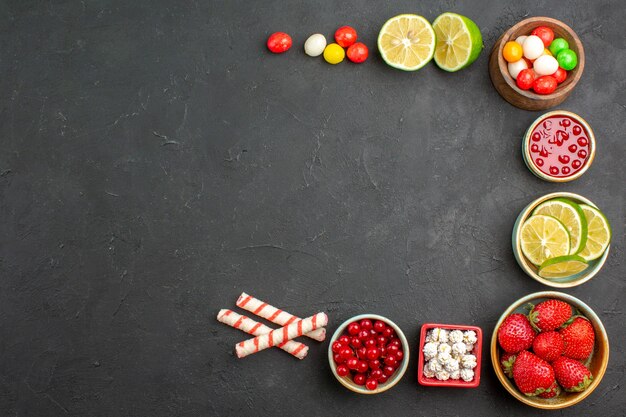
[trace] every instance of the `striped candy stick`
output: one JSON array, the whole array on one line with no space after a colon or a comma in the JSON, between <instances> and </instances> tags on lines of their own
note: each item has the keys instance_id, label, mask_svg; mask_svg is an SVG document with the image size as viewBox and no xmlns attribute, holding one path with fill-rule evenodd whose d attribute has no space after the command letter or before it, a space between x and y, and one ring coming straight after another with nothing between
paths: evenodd
<instances>
[{"instance_id":1,"label":"striped candy stick","mask_svg":"<svg viewBox=\"0 0 626 417\"><path fill-rule=\"evenodd\" d=\"M227 309L221 309L217 316L217 320L234 328L238 329L255 336L270 333L273 329L249 318ZM306 357L309 349L305 344L290 340L276 346L299 359Z\"/></svg>"},{"instance_id":2,"label":"striped candy stick","mask_svg":"<svg viewBox=\"0 0 626 417\"><path fill-rule=\"evenodd\" d=\"M275 329L268 333L238 343L235 348L237 356L241 358L260 351L270 347L275 346L302 335L316 329L327 325L328 321L328 316L324 313L317 313L316 315L303 319L299 319L288 325L279 329Z\"/></svg>"},{"instance_id":3,"label":"striped candy stick","mask_svg":"<svg viewBox=\"0 0 626 417\"><path fill-rule=\"evenodd\" d=\"M281 326L287 326L300 318L270 305L243 292L239 297L236 303L237 306L263 318L271 322ZM326 329L320 328L304 335L312 339L319 341L325 341Z\"/></svg>"}]
</instances>

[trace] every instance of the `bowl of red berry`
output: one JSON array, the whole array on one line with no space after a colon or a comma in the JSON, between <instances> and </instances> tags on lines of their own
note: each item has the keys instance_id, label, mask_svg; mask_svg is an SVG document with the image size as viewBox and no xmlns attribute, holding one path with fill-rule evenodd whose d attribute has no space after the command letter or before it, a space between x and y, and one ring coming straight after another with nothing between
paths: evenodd
<instances>
[{"instance_id":1,"label":"bowl of red berry","mask_svg":"<svg viewBox=\"0 0 626 417\"><path fill-rule=\"evenodd\" d=\"M330 368L339 382L351 391L362 394L378 394L391 388L398 383L406 371L409 360L409 346L405 336L399 327L389 319L375 314L364 314L353 317L341 324L332 336L328 354Z\"/></svg>"},{"instance_id":2,"label":"bowl of red berry","mask_svg":"<svg viewBox=\"0 0 626 417\"><path fill-rule=\"evenodd\" d=\"M480 383L482 340L482 330L475 326L438 324L427 323L422 326L420 337L420 349L418 363L418 381L420 385L429 386L467 388L477 388Z\"/></svg>"},{"instance_id":3,"label":"bowl of red berry","mask_svg":"<svg viewBox=\"0 0 626 417\"><path fill-rule=\"evenodd\" d=\"M600 383L606 370L609 357L609 344L607 334L601 321L592 309L578 298L559 292L548 291L530 294L521 298L508 307L496 324L491 341L491 360L497 377L508 392L521 402L539 409L562 409L578 403L591 394Z\"/></svg>"}]
</instances>

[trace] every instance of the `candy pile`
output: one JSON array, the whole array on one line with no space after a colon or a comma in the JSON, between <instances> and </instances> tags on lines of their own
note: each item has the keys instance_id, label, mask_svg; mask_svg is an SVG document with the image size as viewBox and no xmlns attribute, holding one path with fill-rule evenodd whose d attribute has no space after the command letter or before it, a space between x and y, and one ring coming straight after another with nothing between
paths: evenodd
<instances>
[{"instance_id":1,"label":"candy pile","mask_svg":"<svg viewBox=\"0 0 626 417\"><path fill-rule=\"evenodd\" d=\"M349 26L342 26L336 30L334 37L336 43L327 44L326 38L321 34L317 33L310 36L304 43L304 50L306 54L312 57L316 57L323 54L325 61L334 65L343 61L346 56L352 63L363 63L368 57L369 51L366 45L357 41L357 33L355 29ZM292 40L290 36L283 32L277 32L270 35L267 42L267 46L270 51L277 54L285 52L292 46Z\"/></svg>"},{"instance_id":2,"label":"candy pile","mask_svg":"<svg viewBox=\"0 0 626 417\"><path fill-rule=\"evenodd\" d=\"M477 340L477 335L472 329L464 332L460 330L448 330L440 328L435 328L427 332L425 343L422 349L425 362L423 370L423 374L428 378L435 378L439 380L445 381L449 379L456 380L461 379L466 382L471 382L474 378L474 369L477 365L477 357L472 353Z\"/></svg>"},{"instance_id":3,"label":"candy pile","mask_svg":"<svg viewBox=\"0 0 626 417\"><path fill-rule=\"evenodd\" d=\"M572 307L562 300L549 299L534 306L530 305L531 309L528 316L520 313L512 314L506 318L497 331L498 342L503 351L500 357L500 363L505 374L514 381L519 390L527 396L538 396L542 398L551 398L560 394L562 388L570 392L580 392L585 390L593 380L593 376L584 363L591 355L594 349L595 337L593 326L585 317L578 315L572 316Z\"/></svg>"},{"instance_id":4,"label":"candy pile","mask_svg":"<svg viewBox=\"0 0 626 417\"><path fill-rule=\"evenodd\" d=\"M402 362L404 355L401 342L393 328L382 321L378 320L373 322L369 319L351 322L346 328L346 332L336 340L332 342L331 346L337 374L341 377L351 376L353 382L358 385L365 385L368 390L375 390L379 384L385 383L396 371Z\"/></svg>"},{"instance_id":5,"label":"candy pile","mask_svg":"<svg viewBox=\"0 0 626 417\"><path fill-rule=\"evenodd\" d=\"M324 328L327 324L328 318L325 313L318 313L310 317L302 319L274 307L243 292L236 302L237 306L263 318L282 327L278 329L273 329L248 317L239 314L231 310L225 309L220 310L217 316L217 320L227 325L243 331L256 337L238 343L235 347L236 355L241 358L271 347L277 347L283 350L299 359L303 359L308 354L308 346L300 342L293 341L296 337L306 336L314 340L321 341L325 340L326 332Z\"/></svg>"},{"instance_id":6,"label":"candy pile","mask_svg":"<svg viewBox=\"0 0 626 417\"><path fill-rule=\"evenodd\" d=\"M568 42L562 38L555 38L553 30L545 26L541 26L534 29L529 36L520 36L513 41L509 41L504 45L503 56L508 63L509 74L515 79L518 87L523 90L528 90L532 89L535 93L544 95L553 93L559 84L565 81L568 75L567 71L573 70L577 66L578 58L575 52L569 48Z\"/></svg>"},{"instance_id":7,"label":"candy pile","mask_svg":"<svg viewBox=\"0 0 626 417\"><path fill-rule=\"evenodd\" d=\"M527 259L538 268L538 273L541 277L552 279L568 277L581 272L588 268L589 262L601 257L608 248L611 238L611 230L607 219L599 209L587 204L578 203L566 198L556 198L541 203L523 224L520 231L520 244L522 252Z\"/></svg>"}]
</instances>

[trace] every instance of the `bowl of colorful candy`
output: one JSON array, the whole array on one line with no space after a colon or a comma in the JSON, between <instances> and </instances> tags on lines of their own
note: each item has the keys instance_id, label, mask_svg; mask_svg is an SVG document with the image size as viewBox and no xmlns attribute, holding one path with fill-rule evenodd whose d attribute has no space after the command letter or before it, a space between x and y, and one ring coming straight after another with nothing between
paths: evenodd
<instances>
[{"instance_id":1,"label":"bowl of colorful candy","mask_svg":"<svg viewBox=\"0 0 626 417\"><path fill-rule=\"evenodd\" d=\"M492 83L500 95L514 106L527 110L544 110L560 104L570 95L583 73L585 62L584 50L581 41L573 30L566 24L558 20L546 17L532 17L519 22L504 33L495 44L492 50L489 63L489 70Z\"/></svg>"},{"instance_id":2,"label":"bowl of colorful candy","mask_svg":"<svg viewBox=\"0 0 626 417\"><path fill-rule=\"evenodd\" d=\"M609 357L609 345L608 336L600 319L589 306L577 298L561 292L547 291L526 295L509 306L498 320L493 332L490 348L492 364L497 377L507 391L518 400L533 407L543 409L561 409L579 403L592 393L598 386L606 371Z\"/></svg>"},{"instance_id":3,"label":"bowl of colorful candy","mask_svg":"<svg viewBox=\"0 0 626 417\"><path fill-rule=\"evenodd\" d=\"M375 394L383 392L395 386L400 380L408 367L409 357L409 346L405 336L399 327L389 319L375 314L364 314L353 317L341 324L332 336L328 352L328 357L331 370L339 382L351 391L362 394Z\"/></svg>"},{"instance_id":4,"label":"bowl of colorful candy","mask_svg":"<svg viewBox=\"0 0 626 417\"><path fill-rule=\"evenodd\" d=\"M518 263L528 276L546 285L559 288L574 287L588 281L598 273L607 259L610 247L611 231L608 219L594 203L582 196L567 192L558 192L545 195L533 201L521 211L514 225L512 236L513 252Z\"/></svg>"},{"instance_id":5,"label":"bowl of colorful candy","mask_svg":"<svg viewBox=\"0 0 626 417\"><path fill-rule=\"evenodd\" d=\"M418 384L426 386L466 388L476 388L480 384L482 341L482 330L475 326L426 323L422 326L420 336L420 347L418 363Z\"/></svg>"}]
</instances>

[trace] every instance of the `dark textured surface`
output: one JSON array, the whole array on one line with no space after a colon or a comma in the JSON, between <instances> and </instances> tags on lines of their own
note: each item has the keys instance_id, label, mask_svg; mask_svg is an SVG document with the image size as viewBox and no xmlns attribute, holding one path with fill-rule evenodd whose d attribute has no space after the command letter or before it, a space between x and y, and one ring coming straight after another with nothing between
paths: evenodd
<instances>
[{"instance_id":1,"label":"dark textured surface","mask_svg":"<svg viewBox=\"0 0 626 417\"><path fill-rule=\"evenodd\" d=\"M485 329L486 346L497 318L509 303L527 293L547 289L525 276L512 257L509 235L517 213L534 198L556 190L578 192L600 205L613 224L614 240L608 262L596 279L568 292L588 303L601 317L612 341L609 369L599 388L584 403L554 415L623 415L626 403L624 392L624 275L626 89L622 70L626 65L623 2L552 2L539 8L530 1L485 2L356 2L342 3L222 1L0 1L0 323L0 414L5 416L398 415L527 415L534 411L510 398L496 379L488 360L484 362L481 386L473 391L418 387L415 354L405 378L393 390L373 398L354 395L334 381L326 360L327 344L312 342L309 356L302 363L275 349L239 361L232 355L233 345L246 336L215 321L217 310L231 307L242 290L303 316L324 309L330 316L329 332L351 315L372 311L392 318L416 347L421 322L473 323ZM563 186L541 182L524 167L520 152L520 136L538 114L518 110L505 103L491 86L487 71L487 53L501 32L527 15L548 15L569 23L581 37L589 59L579 86L561 108L580 113L593 127L599 140L596 162L580 180ZM378 30L387 18L402 12L417 12L431 20L447 9L471 16L483 30L486 49L471 69L447 75L431 64L415 74L389 69L375 52L365 64L331 66L304 55L300 46L311 32L330 36L338 25L353 24L373 51ZM279 30L293 34L294 48L283 56L272 56L263 47L268 33Z\"/></svg>"}]
</instances>

